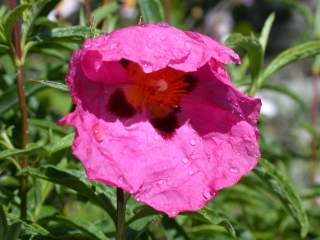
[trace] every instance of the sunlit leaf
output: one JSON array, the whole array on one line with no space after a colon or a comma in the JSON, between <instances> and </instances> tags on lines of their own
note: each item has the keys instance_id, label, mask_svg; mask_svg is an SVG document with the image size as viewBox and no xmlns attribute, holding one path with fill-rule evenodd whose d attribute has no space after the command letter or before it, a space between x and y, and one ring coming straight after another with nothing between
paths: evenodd
<instances>
[{"instance_id":1,"label":"sunlit leaf","mask_svg":"<svg viewBox=\"0 0 320 240\"><path fill-rule=\"evenodd\" d=\"M258 166L255 170L255 173L269 186L271 191L280 199L284 206L289 212L295 220L299 223L301 228L300 231L302 237L305 237L307 235L309 226L307 216L305 211L303 208L301 200L298 194L293 187L285 177L270 163L264 159L260 159L260 162Z\"/></svg>"},{"instance_id":2,"label":"sunlit leaf","mask_svg":"<svg viewBox=\"0 0 320 240\"><path fill-rule=\"evenodd\" d=\"M225 41L227 45L233 48L241 48L247 51L250 63L250 68L252 76L252 79L255 79L258 75L262 66L263 60L263 49L259 41L256 37L252 36L245 36L241 34L237 33L234 33L229 36Z\"/></svg>"},{"instance_id":3,"label":"sunlit leaf","mask_svg":"<svg viewBox=\"0 0 320 240\"><path fill-rule=\"evenodd\" d=\"M48 165L46 166L42 166L36 170L35 168L27 170L30 174L30 175L61 185L65 186L74 190L79 194L90 199L94 203L103 208L109 215L114 222L116 214L114 205L109 196L110 191L106 186L87 180L83 173L79 171L74 170L60 169L54 166Z\"/></svg>"},{"instance_id":4,"label":"sunlit leaf","mask_svg":"<svg viewBox=\"0 0 320 240\"><path fill-rule=\"evenodd\" d=\"M143 18L143 22L149 23L153 23L163 21L164 19L164 15L163 8L162 4L160 0L138 0L138 2L140 9L141 14Z\"/></svg>"}]
</instances>

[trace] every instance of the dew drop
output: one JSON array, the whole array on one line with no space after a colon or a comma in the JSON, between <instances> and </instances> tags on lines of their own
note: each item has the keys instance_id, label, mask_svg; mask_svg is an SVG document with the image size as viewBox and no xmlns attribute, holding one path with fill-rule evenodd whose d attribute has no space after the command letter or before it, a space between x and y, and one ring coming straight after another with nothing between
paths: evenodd
<instances>
[{"instance_id":1,"label":"dew drop","mask_svg":"<svg viewBox=\"0 0 320 240\"><path fill-rule=\"evenodd\" d=\"M171 211L171 217L175 217L177 214L177 212L175 211Z\"/></svg>"},{"instance_id":2,"label":"dew drop","mask_svg":"<svg viewBox=\"0 0 320 240\"><path fill-rule=\"evenodd\" d=\"M191 156L190 154L190 158L193 160L197 159L196 158L195 155L192 154Z\"/></svg>"},{"instance_id":3,"label":"dew drop","mask_svg":"<svg viewBox=\"0 0 320 240\"><path fill-rule=\"evenodd\" d=\"M191 42L189 41L185 41L184 43L184 47L188 50L192 49L191 48Z\"/></svg>"},{"instance_id":4,"label":"dew drop","mask_svg":"<svg viewBox=\"0 0 320 240\"><path fill-rule=\"evenodd\" d=\"M155 141L159 140L159 136L157 135L156 134L153 138Z\"/></svg>"},{"instance_id":5,"label":"dew drop","mask_svg":"<svg viewBox=\"0 0 320 240\"><path fill-rule=\"evenodd\" d=\"M148 38L151 39L153 38L153 35L152 34L148 34Z\"/></svg>"},{"instance_id":6,"label":"dew drop","mask_svg":"<svg viewBox=\"0 0 320 240\"><path fill-rule=\"evenodd\" d=\"M124 183L124 177L123 176L119 176L118 179L118 183L121 185L125 184Z\"/></svg>"},{"instance_id":7,"label":"dew drop","mask_svg":"<svg viewBox=\"0 0 320 240\"><path fill-rule=\"evenodd\" d=\"M164 181L163 179L159 181L159 185L163 185L165 183L165 179Z\"/></svg>"},{"instance_id":8,"label":"dew drop","mask_svg":"<svg viewBox=\"0 0 320 240\"><path fill-rule=\"evenodd\" d=\"M163 41L167 39L168 38L164 35L160 37L160 40Z\"/></svg>"},{"instance_id":9,"label":"dew drop","mask_svg":"<svg viewBox=\"0 0 320 240\"><path fill-rule=\"evenodd\" d=\"M143 61L142 64L143 68L147 73L152 72L152 64L148 62Z\"/></svg>"},{"instance_id":10,"label":"dew drop","mask_svg":"<svg viewBox=\"0 0 320 240\"><path fill-rule=\"evenodd\" d=\"M239 169L236 167L233 166L229 168L230 172L234 174L235 174L239 173Z\"/></svg>"},{"instance_id":11,"label":"dew drop","mask_svg":"<svg viewBox=\"0 0 320 240\"><path fill-rule=\"evenodd\" d=\"M190 168L189 172L188 172L190 176L194 175L195 172L191 169Z\"/></svg>"},{"instance_id":12,"label":"dew drop","mask_svg":"<svg viewBox=\"0 0 320 240\"><path fill-rule=\"evenodd\" d=\"M93 127L93 133L94 137L97 142L102 142L104 139L104 128L103 130L99 124L95 124Z\"/></svg>"},{"instance_id":13,"label":"dew drop","mask_svg":"<svg viewBox=\"0 0 320 240\"><path fill-rule=\"evenodd\" d=\"M117 42L113 42L112 44L111 42L110 49L110 50L114 50L119 47L119 43Z\"/></svg>"},{"instance_id":14,"label":"dew drop","mask_svg":"<svg viewBox=\"0 0 320 240\"><path fill-rule=\"evenodd\" d=\"M196 141L193 139L191 139L189 143L190 143L191 146L195 146L196 145Z\"/></svg>"},{"instance_id":15,"label":"dew drop","mask_svg":"<svg viewBox=\"0 0 320 240\"><path fill-rule=\"evenodd\" d=\"M189 159L187 158L183 158L182 162L185 164L187 164L189 161Z\"/></svg>"},{"instance_id":16,"label":"dew drop","mask_svg":"<svg viewBox=\"0 0 320 240\"><path fill-rule=\"evenodd\" d=\"M203 197L207 200L209 200L212 196L212 194L210 190L207 190L203 193Z\"/></svg>"},{"instance_id":17,"label":"dew drop","mask_svg":"<svg viewBox=\"0 0 320 240\"><path fill-rule=\"evenodd\" d=\"M169 28L169 24L166 22L162 22L158 23L158 26L167 28L168 26Z\"/></svg>"}]
</instances>

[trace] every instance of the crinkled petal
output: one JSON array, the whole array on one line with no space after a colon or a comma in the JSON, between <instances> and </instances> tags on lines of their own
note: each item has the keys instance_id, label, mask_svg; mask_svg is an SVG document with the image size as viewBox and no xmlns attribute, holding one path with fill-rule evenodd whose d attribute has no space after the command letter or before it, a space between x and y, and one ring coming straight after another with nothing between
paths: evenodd
<instances>
[{"instance_id":1,"label":"crinkled petal","mask_svg":"<svg viewBox=\"0 0 320 240\"><path fill-rule=\"evenodd\" d=\"M212 58L221 63L240 63L239 56L230 49L225 47L217 42L206 36L198 33L189 32L185 32L170 26L164 23L159 24L144 24L121 29L94 39L88 39L84 44L83 51L95 60L89 64L85 64L86 71L89 72L88 76L90 80L100 79L100 74L94 73L105 72L107 67L103 66L108 62L118 61L121 59L126 59L138 63L146 73L159 70L167 66L171 67L175 69L188 72L195 71L207 63Z\"/></svg>"}]
</instances>

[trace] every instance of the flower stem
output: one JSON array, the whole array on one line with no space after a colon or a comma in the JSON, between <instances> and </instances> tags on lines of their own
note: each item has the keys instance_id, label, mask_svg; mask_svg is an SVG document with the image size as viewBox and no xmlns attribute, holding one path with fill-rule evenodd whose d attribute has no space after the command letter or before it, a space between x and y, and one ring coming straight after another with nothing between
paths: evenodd
<instances>
[{"instance_id":1,"label":"flower stem","mask_svg":"<svg viewBox=\"0 0 320 240\"><path fill-rule=\"evenodd\" d=\"M21 22L18 20L14 28L13 35L14 42L13 43L12 49L14 61L16 68L17 87L19 102L19 106L21 118L21 148L25 148L28 142L28 118L26 101L24 85L24 79L23 52L21 44ZM27 177L24 173L20 179L20 202L21 200L20 206L20 210L21 218L25 219L27 215L27 193L28 189L27 182ZM19 158L20 164L22 169L28 167L28 160L26 156L22 156ZM14 9L17 5L17 0L10 0L9 2L10 8Z\"/></svg>"},{"instance_id":2,"label":"flower stem","mask_svg":"<svg viewBox=\"0 0 320 240\"><path fill-rule=\"evenodd\" d=\"M311 124L313 129L316 129L318 120L317 114L318 115L318 88L318 83L320 79L320 74L317 72L313 74L312 85L312 93L311 114ZM317 164L318 152L317 146L318 144L316 137L313 137L311 143L311 153L310 172L311 182L314 182L316 177Z\"/></svg>"},{"instance_id":3,"label":"flower stem","mask_svg":"<svg viewBox=\"0 0 320 240\"><path fill-rule=\"evenodd\" d=\"M126 203L126 199L127 201L125 194L121 188L117 188L117 216L116 235L116 240L125 240L125 221Z\"/></svg>"}]
</instances>

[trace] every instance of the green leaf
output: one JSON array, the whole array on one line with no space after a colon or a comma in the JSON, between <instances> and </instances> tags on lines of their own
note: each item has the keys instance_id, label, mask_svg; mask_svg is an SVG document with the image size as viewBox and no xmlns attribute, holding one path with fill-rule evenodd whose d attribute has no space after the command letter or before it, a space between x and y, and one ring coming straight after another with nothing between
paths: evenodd
<instances>
[{"instance_id":1,"label":"green leaf","mask_svg":"<svg viewBox=\"0 0 320 240\"><path fill-rule=\"evenodd\" d=\"M285 95L293 100L300 105L300 106L306 113L308 110L308 108L305 102L295 93L285 85L278 83L274 84L270 83L266 83L260 88L263 90L269 90L277 92Z\"/></svg>"},{"instance_id":2,"label":"green leaf","mask_svg":"<svg viewBox=\"0 0 320 240\"><path fill-rule=\"evenodd\" d=\"M300 226L301 237L305 237L307 235L309 226L308 219L305 211L303 208L301 200L298 194L292 186L284 176L284 175L279 172L271 163L264 159L260 159L260 162L258 166L255 170L256 175L261 178L262 181L268 184L270 190L280 199L284 206L295 220L297 221Z\"/></svg>"},{"instance_id":3,"label":"green leaf","mask_svg":"<svg viewBox=\"0 0 320 240\"><path fill-rule=\"evenodd\" d=\"M128 225L134 222L143 218L144 218L156 215L161 215L161 213L147 206L141 206L137 208L133 211L135 212L134 216L130 218L127 222Z\"/></svg>"},{"instance_id":4,"label":"green leaf","mask_svg":"<svg viewBox=\"0 0 320 240\"><path fill-rule=\"evenodd\" d=\"M19 222L18 222L11 224L8 228L8 230L5 238L3 239L6 240L18 240L21 230L21 225L23 225Z\"/></svg>"},{"instance_id":5,"label":"green leaf","mask_svg":"<svg viewBox=\"0 0 320 240\"><path fill-rule=\"evenodd\" d=\"M75 37L86 38L90 37L91 33L91 31L89 27L83 26L70 26L72 27L54 28L52 29L50 35L48 36L55 38L70 38Z\"/></svg>"},{"instance_id":6,"label":"green leaf","mask_svg":"<svg viewBox=\"0 0 320 240\"><path fill-rule=\"evenodd\" d=\"M45 220L52 220L62 225L65 225L70 227L81 231L86 234L91 238L89 239L102 240L106 240L108 239L100 229L93 224L89 224L81 222L81 220L74 221L70 219L66 218L62 216L56 216L52 218L48 218Z\"/></svg>"},{"instance_id":7,"label":"green leaf","mask_svg":"<svg viewBox=\"0 0 320 240\"><path fill-rule=\"evenodd\" d=\"M63 135L67 134L68 131L63 127L62 126L58 126L57 123L53 122L52 121L43 119L29 118L29 124L32 126L45 129L49 129L57 133L63 134Z\"/></svg>"},{"instance_id":8,"label":"green leaf","mask_svg":"<svg viewBox=\"0 0 320 240\"><path fill-rule=\"evenodd\" d=\"M71 133L62 138L53 145L48 147L47 148L48 151L50 155L51 155L58 152L66 149L71 147L73 139L74 139L74 133Z\"/></svg>"},{"instance_id":9,"label":"green leaf","mask_svg":"<svg viewBox=\"0 0 320 240\"><path fill-rule=\"evenodd\" d=\"M11 87L0 96L0 114L2 114L7 111L11 109L16 105L18 104L18 100L17 89L15 85L14 85ZM25 93L26 97L28 97L32 95L44 87L41 85L36 85L29 82L26 82L25 85Z\"/></svg>"},{"instance_id":10,"label":"green leaf","mask_svg":"<svg viewBox=\"0 0 320 240\"><path fill-rule=\"evenodd\" d=\"M65 186L74 190L79 194L90 199L94 203L103 208L109 215L115 224L116 221L116 211L112 201L110 199L110 190L108 187L98 183L87 180L82 171L60 169L54 166L46 165L41 167L37 169L29 169L28 171L30 175L61 185Z\"/></svg>"},{"instance_id":11,"label":"green leaf","mask_svg":"<svg viewBox=\"0 0 320 240\"><path fill-rule=\"evenodd\" d=\"M191 217L203 222L206 223L214 225L219 225L223 226L228 233L234 238L236 238L236 233L234 228L231 222L223 212L217 208L213 209L209 208L210 207L206 207L195 213L184 213L184 215L190 215Z\"/></svg>"},{"instance_id":12,"label":"green leaf","mask_svg":"<svg viewBox=\"0 0 320 240\"><path fill-rule=\"evenodd\" d=\"M0 152L0 160L3 159L10 157L16 156L29 154L39 150L44 149L43 146L31 146L25 149L8 149Z\"/></svg>"},{"instance_id":13,"label":"green leaf","mask_svg":"<svg viewBox=\"0 0 320 240\"><path fill-rule=\"evenodd\" d=\"M48 87L63 91L68 92L69 90L67 86L67 85L64 84L59 82L46 80L29 80L32 82L38 83Z\"/></svg>"},{"instance_id":14,"label":"green leaf","mask_svg":"<svg viewBox=\"0 0 320 240\"><path fill-rule=\"evenodd\" d=\"M22 42L25 43L27 39L27 38L31 33L33 29L33 27L40 14L47 5L50 4L54 5L59 1L55 0L22 0L22 3L27 3L32 6L28 9L29 10L24 12L23 17L23 21L22 30L23 28L22 35Z\"/></svg>"},{"instance_id":15,"label":"green leaf","mask_svg":"<svg viewBox=\"0 0 320 240\"><path fill-rule=\"evenodd\" d=\"M0 207L0 239L4 239L7 231L8 226L7 221L6 214L1 204Z\"/></svg>"},{"instance_id":16,"label":"green leaf","mask_svg":"<svg viewBox=\"0 0 320 240\"><path fill-rule=\"evenodd\" d=\"M141 14L143 18L143 22L149 23L153 23L163 21L164 19L164 13L162 4L160 0L138 0L138 2L140 9Z\"/></svg>"},{"instance_id":17,"label":"green leaf","mask_svg":"<svg viewBox=\"0 0 320 240\"><path fill-rule=\"evenodd\" d=\"M32 236L47 236L51 234L45 229L41 226L35 223L30 223L30 224L25 222L21 220L18 221L22 224L22 234Z\"/></svg>"},{"instance_id":18,"label":"green leaf","mask_svg":"<svg viewBox=\"0 0 320 240\"><path fill-rule=\"evenodd\" d=\"M269 15L269 16L265 22L259 39L261 45L263 50L263 52L265 52L269 37L271 29L275 19L275 14L273 13Z\"/></svg>"},{"instance_id":19,"label":"green leaf","mask_svg":"<svg viewBox=\"0 0 320 240\"><path fill-rule=\"evenodd\" d=\"M0 53L8 53L9 52L9 48L8 45L2 44L0 44Z\"/></svg>"},{"instance_id":20,"label":"green leaf","mask_svg":"<svg viewBox=\"0 0 320 240\"><path fill-rule=\"evenodd\" d=\"M252 76L252 79L255 79L258 75L262 66L263 62L263 49L259 41L256 37L252 36L245 36L241 34L237 33L234 33L229 36L226 40L226 44L231 47L234 48L241 48L247 51L250 63L250 68Z\"/></svg>"},{"instance_id":21,"label":"green leaf","mask_svg":"<svg viewBox=\"0 0 320 240\"><path fill-rule=\"evenodd\" d=\"M265 69L260 76L257 83L257 87L259 90L259 88L264 82L267 79L272 75L287 65L293 62L320 54L320 40L315 40L317 41L311 41L303 43L288 49L279 54Z\"/></svg>"},{"instance_id":22,"label":"green leaf","mask_svg":"<svg viewBox=\"0 0 320 240\"><path fill-rule=\"evenodd\" d=\"M104 5L96 9L92 12L92 16L94 17L94 21L96 25L106 18L108 16L112 14L118 10L119 8L119 4L117 2L113 1L112 2L108 4L104 4Z\"/></svg>"},{"instance_id":23,"label":"green leaf","mask_svg":"<svg viewBox=\"0 0 320 240\"><path fill-rule=\"evenodd\" d=\"M15 25L18 20L22 15L24 11L30 7L30 5L26 4L21 4L12 10L11 9L7 15L6 16L3 25L6 36L7 42L10 43L11 43L12 33Z\"/></svg>"}]
</instances>

